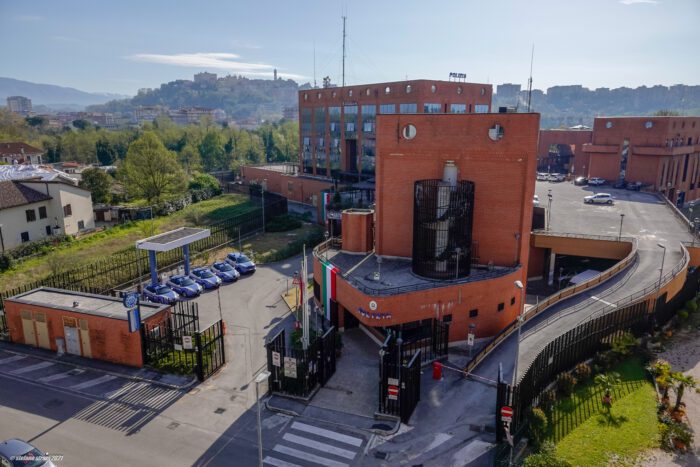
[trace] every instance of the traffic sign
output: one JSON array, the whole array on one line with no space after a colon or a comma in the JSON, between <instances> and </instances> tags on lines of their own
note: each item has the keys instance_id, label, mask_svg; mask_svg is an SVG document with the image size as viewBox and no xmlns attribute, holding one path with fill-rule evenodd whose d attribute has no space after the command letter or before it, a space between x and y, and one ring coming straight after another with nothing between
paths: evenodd
<instances>
[{"instance_id":1,"label":"traffic sign","mask_svg":"<svg viewBox=\"0 0 700 467\"><path fill-rule=\"evenodd\" d=\"M475 342L475 334L471 333L468 333L467 345L469 346L473 346Z\"/></svg>"},{"instance_id":2,"label":"traffic sign","mask_svg":"<svg viewBox=\"0 0 700 467\"><path fill-rule=\"evenodd\" d=\"M513 410L511 407L507 406L503 406L501 409L501 421L508 422L512 421L513 414Z\"/></svg>"},{"instance_id":3,"label":"traffic sign","mask_svg":"<svg viewBox=\"0 0 700 467\"><path fill-rule=\"evenodd\" d=\"M394 385L389 385L388 388L388 398L391 400L397 400L398 398L399 391L399 387Z\"/></svg>"}]
</instances>

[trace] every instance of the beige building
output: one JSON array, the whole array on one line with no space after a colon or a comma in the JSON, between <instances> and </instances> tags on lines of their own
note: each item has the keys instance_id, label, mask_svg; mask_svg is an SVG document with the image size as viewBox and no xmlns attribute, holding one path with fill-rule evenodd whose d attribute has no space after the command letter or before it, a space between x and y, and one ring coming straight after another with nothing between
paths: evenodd
<instances>
[{"instance_id":1,"label":"beige building","mask_svg":"<svg viewBox=\"0 0 700 467\"><path fill-rule=\"evenodd\" d=\"M94 217L90 192L71 184L60 181L20 180L0 181L0 252L10 250L24 243L40 240L53 235L67 234L72 235L82 231L94 228Z\"/></svg>"}]
</instances>

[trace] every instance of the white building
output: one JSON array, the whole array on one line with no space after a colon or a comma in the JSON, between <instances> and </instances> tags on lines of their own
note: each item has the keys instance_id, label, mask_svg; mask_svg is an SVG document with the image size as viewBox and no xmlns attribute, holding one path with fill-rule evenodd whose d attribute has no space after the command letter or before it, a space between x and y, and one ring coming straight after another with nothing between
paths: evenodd
<instances>
[{"instance_id":1,"label":"white building","mask_svg":"<svg viewBox=\"0 0 700 467\"><path fill-rule=\"evenodd\" d=\"M0 162L3 162L7 164L42 164L42 156L44 151L22 142L0 142Z\"/></svg>"}]
</instances>

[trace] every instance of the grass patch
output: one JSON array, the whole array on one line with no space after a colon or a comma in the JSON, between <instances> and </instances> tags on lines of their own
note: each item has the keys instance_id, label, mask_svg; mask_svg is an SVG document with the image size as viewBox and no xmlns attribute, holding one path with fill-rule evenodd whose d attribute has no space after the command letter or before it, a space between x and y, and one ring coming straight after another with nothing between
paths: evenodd
<instances>
[{"instance_id":1,"label":"grass patch","mask_svg":"<svg viewBox=\"0 0 700 467\"><path fill-rule=\"evenodd\" d=\"M184 209L168 216L118 225L80 238L72 242L53 247L43 256L34 257L17 263L10 269L0 274L0 291L7 290L63 270L70 269L123 250L133 247L137 240L159 233L185 226L204 225L256 210L260 208L249 201L247 196L234 194L225 194L191 205Z\"/></svg>"},{"instance_id":2,"label":"grass patch","mask_svg":"<svg viewBox=\"0 0 700 467\"><path fill-rule=\"evenodd\" d=\"M607 414L602 404L603 391L595 386L592 381L580 386L571 398L563 398L553 408L551 418L552 431L549 436L559 440L556 449L557 455L576 466L605 465L612 457L633 459L641 451L659 445L659 437L656 411L657 405L653 385L649 382L641 360L635 358L627 360L611 370L620 373L622 383L615 387L611 412Z\"/></svg>"}]
</instances>

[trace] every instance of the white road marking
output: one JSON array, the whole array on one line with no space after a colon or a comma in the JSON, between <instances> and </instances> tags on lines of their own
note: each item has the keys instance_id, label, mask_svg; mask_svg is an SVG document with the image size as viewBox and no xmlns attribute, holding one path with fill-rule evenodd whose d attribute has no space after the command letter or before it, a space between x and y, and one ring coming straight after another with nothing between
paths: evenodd
<instances>
[{"instance_id":1,"label":"white road marking","mask_svg":"<svg viewBox=\"0 0 700 467\"><path fill-rule=\"evenodd\" d=\"M137 391L146 386L148 386L148 383L140 382L129 382L129 383L118 389L105 393L104 397L108 399L113 399L118 397L128 392Z\"/></svg>"},{"instance_id":2,"label":"white road marking","mask_svg":"<svg viewBox=\"0 0 700 467\"><path fill-rule=\"evenodd\" d=\"M616 308L618 307L614 304L606 301L602 299L595 296L591 296L591 298L604 304L610 306L614 308Z\"/></svg>"},{"instance_id":3,"label":"white road marking","mask_svg":"<svg viewBox=\"0 0 700 467\"><path fill-rule=\"evenodd\" d=\"M10 371L11 374L17 375L37 370L49 367L54 365L54 362L46 361L18 369Z\"/></svg>"},{"instance_id":4,"label":"white road marking","mask_svg":"<svg viewBox=\"0 0 700 467\"><path fill-rule=\"evenodd\" d=\"M346 458L352 460L356 455L356 453L352 451L336 447L332 445L288 433L284 433L283 439L290 442L315 449L324 452Z\"/></svg>"},{"instance_id":5,"label":"white road marking","mask_svg":"<svg viewBox=\"0 0 700 467\"><path fill-rule=\"evenodd\" d=\"M339 462L292 448L281 445L276 445L272 450L278 452L291 456L296 457L300 459L326 466L327 467L349 467L348 464Z\"/></svg>"},{"instance_id":6,"label":"white road marking","mask_svg":"<svg viewBox=\"0 0 700 467\"><path fill-rule=\"evenodd\" d=\"M328 430L298 422L294 422L291 427L293 429L310 433L338 441L358 447L362 444L362 439L338 433Z\"/></svg>"},{"instance_id":7,"label":"white road marking","mask_svg":"<svg viewBox=\"0 0 700 467\"><path fill-rule=\"evenodd\" d=\"M26 358L26 356L20 355L16 355L14 356L8 357L1 359L0 360L0 364L4 364L9 363L20 360Z\"/></svg>"},{"instance_id":8,"label":"white road marking","mask_svg":"<svg viewBox=\"0 0 700 467\"><path fill-rule=\"evenodd\" d=\"M301 466L272 457L268 456L267 456L263 459L263 463L269 464L278 467L301 467Z\"/></svg>"},{"instance_id":9,"label":"white road marking","mask_svg":"<svg viewBox=\"0 0 700 467\"><path fill-rule=\"evenodd\" d=\"M53 381L67 377L72 375L72 371L73 370L62 373L56 374L49 376L37 379L37 382L44 383L52 382Z\"/></svg>"},{"instance_id":10,"label":"white road marking","mask_svg":"<svg viewBox=\"0 0 700 467\"><path fill-rule=\"evenodd\" d=\"M109 375L105 375L82 383L80 383L69 387L69 389L74 390L81 390L90 387L94 386L116 379L116 376Z\"/></svg>"}]
</instances>

